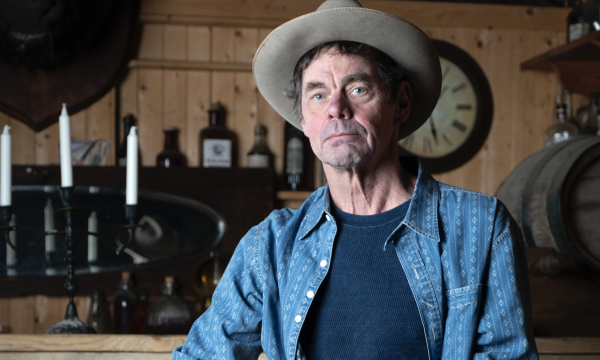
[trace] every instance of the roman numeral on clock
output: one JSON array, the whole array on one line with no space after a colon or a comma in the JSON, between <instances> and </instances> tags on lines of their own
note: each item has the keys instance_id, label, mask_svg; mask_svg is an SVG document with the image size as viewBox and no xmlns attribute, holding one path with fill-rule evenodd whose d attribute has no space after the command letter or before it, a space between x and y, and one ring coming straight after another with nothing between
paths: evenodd
<instances>
[{"instance_id":1,"label":"roman numeral on clock","mask_svg":"<svg viewBox=\"0 0 600 360\"><path fill-rule=\"evenodd\" d=\"M423 153L433 152L432 150L432 146L431 139L428 137L424 137L423 140Z\"/></svg>"},{"instance_id":2,"label":"roman numeral on clock","mask_svg":"<svg viewBox=\"0 0 600 360\"><path fill-rule=\"evenodd\" d=\"M411 135L403 140L402 141L404 146L409 149L413 149L412 148L414 144L414 134L411 134Z\"/></svg>"},{"instance_id":3,"label":"roman numeral on clock","mask_svg":"<svg viewBox=\"0 0 600 360\"><path fill-rule=\"evenodd\" d=\"M452 92L455 93L460 90L466 87L466 84L464 83L462 83L458 85L452 89Z\"/></svg>"},{"instance_id":4,"label":"roman numeral on clock","mask_svg":"<svg viewBox=\"0 0 600 360\"><path fill-rule=\"evenodd\" d=\"M453 126L459 130L459 131L463 132L467 129L466 125L457 120L453 120L452 125Z\"/></svg>"},{"instance_id":5,"label":"roman numeral on clock","mask_svg":"<svg viewBox=\"0 0 600 360\"><path fill-rule=\"evenodd\" d=\"M470 104L457 104L456 107L457 110L470 110L472 109L472 105Z\"/></svg>"}]
</instances>

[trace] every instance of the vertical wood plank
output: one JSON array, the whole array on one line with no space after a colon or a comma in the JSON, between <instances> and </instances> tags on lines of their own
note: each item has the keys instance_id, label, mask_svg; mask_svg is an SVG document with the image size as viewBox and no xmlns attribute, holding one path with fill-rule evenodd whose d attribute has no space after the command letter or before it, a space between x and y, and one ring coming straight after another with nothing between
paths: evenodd
<instances>
[{"instance_id":1,"label":"vertical wood plank","mask_svg":"<svg viewBox=\"0 0 600 360\"><path fill-rule=\"evenodd\" d=\"M163 55L163 29L164 25L160 24L144 24L143 26L139 49L138 54L138 58L143 59L161 59Z\"/></svg>"},{"instance_id":2,"label":"vertical wood plank","mask_svg":"<svg viewBox=\"0 0 600 360\"><path fill-rule=\"evenodd\" d=\"M534 72L530 71L521 71L520 66L521 62L534 57L534 31L528 30L513 30L513 37L514 47L511 65L515 75L512 82L512 128L513 148L511 154L511 168L513 168L526 157L538 149L540 145L535 142L538 131L535 127L534 112L535 105L534 92Z\"/></svg>"},{"instance_id":3,"label":"vertical wood plank","mask_svg":"<svg viewBox=\"0 0 600 360\"><path fill-rule=\"evenodd\" d=\"M71 139L81 140L85 140L87 132L87 108L74 114L70 115L71 135Z\"/></svg>"},{"instance_id":4,"label":"vertical wood plank","mask_svg":"<svg viewBox=\"0 0 600 360\"><path fill-rule=\"evenodd\" d=\"M534 88L533 128L534 132L529 140L531 144L530 151L534 152L543 148L543 134L545 129L554 122L555 98L559 85L557 77L554 73L537 72L533 72ZM533 33L534 43L533 44L535 55L542 53L549 50L557 45L559 41L555 31L536 31Z\"/></svg>"},{"instance_id":5,"label":"vertical wood plank","mask_svg":"<svg viewBox=\"0 0 600 360\"><path fill-rule=\"evenodd\" d=\"M179 143L179 148L182 153L185 153L187 148L186 110L186 80L185 71L177 70L163 70L164 77L163 94L163 120L162 127L171 126L178 128L180 132L178 139Z\"/></svg>"},{"instance_id":6,"label":"vertical wood plank","mask_svg":"<svg viewBox=\"0 0 600 360\"><path fill-rule=\"evenodd\" d=\"M15 119L9 117L8 124L11 128L12 140L12 162L16 165L28 165L35 164L36 155L35 138L35 134L32 129L23 123Z\"/></svg>"},{"instance_id":7,"label":"vertical wood plank","mask_svg":"<svg viewBox=\"0 0 600 360\"><path fill-rule=\"evenodd\" d=\"M233 62L234 54L234 27L213 27L212 30L211 53L211 61L216 62Z\"/></svg>"},{"instance_id":8,"label":"vertical wood plank","mask_svg":"<svg viewBox=\"0 0 600 360\"><path fill-rule=\"evenodd\" d=\"M125 130L123 124L122 120L127 114L133 114L137 121L138 115L138 93L137 95L138 87L138 69L130 69L127 75L120 85L120 91L119 95L120 97L119 112L120 112L118 121L119 123L119 139L115 139L117 148L123 140Z\"/></svg>"},{"instance_id":9,"label":"vertical wood plank","mask_svg":"<svg viewBox=\"0 0 600 360\"><path fill-rule=\"evenodd\" d=\"M488 179L488 171L489 163L488 159L489 153L489 146L487 140L478 153L462 167L465 174L464 182L462 186L468 189L489 194L486 187ZM490 29L474 29L468 28L466 31L467 37L467 41L465 50L470 54L479 65L489 80L489 59L492 55L490 53ZM493 94L494 100L497 95Z\"/></svg>"},{"instance_id":10,"label":"vertical wood plank","mask_svg":"<svg viewBox=\"0 0 600 360\"><path fill-rule=\"evenodd\" d=\"M210 62L210 56L211 32L209 27L197 26L187 26L187 60L189 61Z\"/></svg>"},{"instance_id":11,"label":"vertical wood plank","mask_svg":"<svg viewBox=\"0 0 600 360\"><path fill-rule=\"evenodd\" d=\"M423 31L432 39L443 39L444 29L444 27L440 26L424 26L420 28Z\"/></svg>"},{"instance_id":12,"label":"vertical wood plank","mask_svg":"<svg viewBox=\"0 0 600 360\"><path fill-rule=\"evenodd\" d=\"M35 134L35 163L38 165L43 165L58 164L58 144L60 140L60 135L57 122L56 124L51 125L38 133Z\"/></svg>"},{"instance_id":13,"label":"vertical wood plank","mask_svg":"<svg viewBox=\"0 0 600 360\"><path fill-rule=\"evenodd\" d=\"M89 296L75 296L74 298L74 302L76 306L79 318L84 322L87 323L87 318L89 313L91 302L91 297Z\"/></svg>"},{"instance_id":14,"label":"vertical wood plank","mask_svg":"<svg viewBox=\"0 0 600 360\"><path fill-rule=\"evenodd\" d=\"M28 296L26 297L13 297L8 299L8 321L11 333L18 334L32 334L34 331L34 296Z\"/></svg>"},{"instance_id":15,"label":"vertical wood plank","mask_svg":"<svg viewBox=\"0 0 600 360\"><path fill-rule=\"evenodd\" d=\"M162 71L151 69L139 69L139 76L138 105L139 142L143 166L154 166L156 158L162 147L162 138L161 134L162 124Z\"/></svg>"},{"instance_id":16,"label":"vertical wood plank","mask_svg":"<svg viewBox=\"0 0 600 360\"><path fill-rule=\"evenodd\" d=\"M493 29L490 33L490 51L494 55L490 57L490 68L488 77L493 94L503 94L494 98L494 118L488 139L489 148L488 161L493 165L488 168L489 175L485 192L488 194L493 195L501 181L511 172L511 149L513 145L512 132L512 113L511 109L512 103L511 99L508 95L512 89L512 82L513 78L512 73L511 59L512 49L512 31L504 29ZM505 54L500 58L499 54Z\"/></svg>"},{"instance_id":17,"label":"vertical wood plank","mask_svg":"<svg viewBox=\"0 0 600 360\"><path fill-rule=\"evenodd\" d=\"M109 140L111 143L111 147L108 159L108 165L114 165L115 138L113 140L114 128L114 101L115 93L113 89L91 106L87 110L86 140L92 141L100 139Z\"/></svg>"},{"instance_id":18,"label":"vertical wood plank","mask_svg":"<svg viewBox=\"0 0 600 360\"><path fill-rule=\"evenodd\" d=\"M8 305L8 298L0 298L0 324L2 327L2 333L7 333L10 331L8 317L9 310Z\"/></svg>"},{"instance_id":19,"label":"vertical wood plank","mask_svg":"<svg viewBox=\"0 0 600 360\"><path fill-rule=\"evenodd\" d=\"M259 44L258 39L258 28L239 27L235 28L234 47L234 61L237 63L252 63L254 56Z\"/></svg>"},{"instance_id":20,"label":"vertical wood plank","mask_svg":"<svg viewBox=\"0 0 600 360\"><path fill-rule=\"evenodd\" d=\"M50 297L42 295L34 296L34 326L33 333L38 334L44 334L49 327L63 319L65 309L61 305L60 297Z\"/></svg>"},{"instance_id":21,"label":"vertical wood plank","mask_svg":"<svg viewBox=\"0 0 600 360\"><path fill-rule=\"evenodd\" d=\"M254 136L253 134L256 123L257 105L257 95L258 91L255 85L253 75L249 73L237 72L234 78L235 83L234 92L234 111L232 119L232 127L238 135L238 166L242 167L246 167L246 154L250 149L252 145Z\"/></svg>"},{"instance_id":22,"label":"vertical wood plank","mask_svg":"<svg viewBox=\"0 0 600 360\"><path fill-rule=\"evenodd\" d=\"M258 94L258 111L257 122L267 127L267 143L274 157L274 169L277 174L282 174L283 170L284 142L284 129L285 121L271 106L264 98L262 95ZM258 43L260 44L273 29L269 28L261 28L258 33Z\"/></svg>"},{"instance_id":23,"label":"vertical wood plank","mask_svg":"<svg viewBox=\"0 0 600 360\"><path fill-rule=\"evenodd\" d=\"M208 110L210 106L210 73L206 71L188 71L187 74L186 129L185 138L186 136L186 148L185 152L188 162L188 166L199 166L199 133L203 127L208 126Z\"/></svg>"},{"instance_id":24,"label":"vertical wood plank","mask_svg":"<svg viewBox=\"0 0 600 360\"><path fill-rule=\"evenodd\" d=\"M168 60L180 60L182 61L186 59L187 33L186 26L182 25L173 25L169 24L164 26L163 35L163 59Z\"/></svg>"}]
</instances>

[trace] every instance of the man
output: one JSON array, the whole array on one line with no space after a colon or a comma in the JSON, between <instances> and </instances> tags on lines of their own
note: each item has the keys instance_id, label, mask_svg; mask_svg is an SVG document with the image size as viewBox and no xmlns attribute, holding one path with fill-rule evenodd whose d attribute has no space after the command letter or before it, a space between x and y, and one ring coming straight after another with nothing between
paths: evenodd
<instances>
[{"instance_id":1,"label":"man","mask_svg":"<svg viewBox=\"0 0 600 360\"><path fill-rule=\"evenodd\" d=\"M439 98L441 77L438 57L429 39L415 26L390 14L362 8L355 0L328 0L315 12L293 20L270 33L256 53L253 70L260 92L286 120L303 129L316 156L323 162L329 185L314 192L297 211L286 209L275 211L241 240L214 295L213 304L194 325L184 345L174 351L174 359L256 359L262 349L269 359L536 359L523 246L519 230L502 204L492 197L438 183L412 159L398 159L398 139L409 135L426 121Z\"/></svg>"}]
</instances>

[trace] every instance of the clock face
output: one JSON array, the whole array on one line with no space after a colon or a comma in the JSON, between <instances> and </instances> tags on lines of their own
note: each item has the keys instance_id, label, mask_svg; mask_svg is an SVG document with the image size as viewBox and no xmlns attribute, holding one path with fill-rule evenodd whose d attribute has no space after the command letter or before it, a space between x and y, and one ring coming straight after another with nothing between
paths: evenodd
<instances>
[{"instance_id":1,"label":"clock face","mask_svg":"<svg viewBox=\"0 0 600 360\"><path fill-rule=\"evenodd\" d=\"M465 163L477 153L484 143L490 130L493 114L493 101L490 87L485 75L475 60L461 49L447 42L436 40L432 40L439 55L442 75L441 91L437 105L426 122L412 134L405 138L398 141L400 156L418 156L421 160L421 164L432 173L440 173L454 169Z\"/></svg>"},{"instance_id":2,"label":"clock face","mask_svg":"<svg viewBox=\"0 0 600 360\"><path fill-rule=\"evenodd\" d=\"M442 73L442 86L439 100L433 112L425 124L412 134L399 142L400 146L407 151L421 158L435 158L448 155L463 145L471 133L475 124L477 109L476 97L473 86L467 76L457 65L445 58L440 57Z\"/></svg>"}]
</instances>

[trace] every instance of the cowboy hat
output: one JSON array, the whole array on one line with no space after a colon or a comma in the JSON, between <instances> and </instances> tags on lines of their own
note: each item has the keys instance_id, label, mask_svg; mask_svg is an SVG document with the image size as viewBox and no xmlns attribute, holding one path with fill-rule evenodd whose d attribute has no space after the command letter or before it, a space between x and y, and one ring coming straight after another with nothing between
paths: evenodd
<instances>
[{"instance_id":1,"label":"cowboy hat","mask_svg":"<svg viewBox=\"0 0 600 360\"><path fill-rule=\"evenodd\" d=\"M406 137L416 130L428 119L439 98L441 83L441 70L438 56L433 44L426 34L413 24L399 17L380 11L364 8L355 0L327 0L316 11L288 21L271 32L258 48L253 61L253 72L258 89L273 108L290 123L300 129L300 116L295 112L293 101L286 96L287 90L291 89L294 70L298 61L306 52L319 45L333 41L352 41L367 44L385 53L398 63L411 87L413 95L411 113L406 121L400 125L399 139Z\"/></svg>"}]
</instances>

